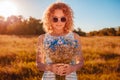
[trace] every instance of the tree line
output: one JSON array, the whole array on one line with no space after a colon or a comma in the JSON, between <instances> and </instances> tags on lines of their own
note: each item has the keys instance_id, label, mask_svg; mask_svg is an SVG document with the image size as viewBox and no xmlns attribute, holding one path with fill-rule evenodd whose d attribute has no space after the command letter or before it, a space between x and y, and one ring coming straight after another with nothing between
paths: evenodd
<instances>
[{"instance_id":1,"label":"tree line","mask_svg":"<svg viewBox=\"0 0 120 80\"><path fill-rule=\"evenodd\" d=\"M36 34L40 35L38 34L43 34L44 32L42 28L42 24L40 19L36 19L32 17L27 18L29 19L24 19L23 16L15 16L13 15L9 17L5 20L5 18L1 16L0 19L0 34L8 34L23 35L38 35Z\"/></svg>"},{"instance_id":2,"label":"tree line","mask_svg":"<svg viewBox=\"0 0 120 80\"><path fill-rule=\"evenodd\" d=\"M98 31L92 31L87 34L89 36L120 36L120 26L116 27L118 28L105 28Z\"/></svg>"},{"instance_id":3,"label":"tree line","mask_svg":"<svg viewBox=\"0 0 120 80\"><path fill-rule=\"evenodd\" d=\"M5 18L2 16L0 16L0 34L7 34L12 35L10 34L19 35L37 35L44 34L45 32L43 28L43 24L41 20L42 19L38 19L31 17L27 18L29 19L22 18L24 17L20 15L18 16L13 15L8 17L7 17L6 21ZM97 36L95 35L100 36L105 36L103 35L108 36L120 36L120 26L118 26L118 29L114 28L107 28L97 31L92 31L88 33L85 32L80 29L81 28L74 29L74 32L81 36Z\"/></svg>"}]
</instances>

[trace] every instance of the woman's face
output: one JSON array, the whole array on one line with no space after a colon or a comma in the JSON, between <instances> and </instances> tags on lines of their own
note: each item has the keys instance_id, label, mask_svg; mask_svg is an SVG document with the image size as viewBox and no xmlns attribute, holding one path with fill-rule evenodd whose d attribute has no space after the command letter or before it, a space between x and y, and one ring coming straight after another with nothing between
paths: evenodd
<instances>
[{"instance_id":1,"label":"woman's face","mask_svg":"<svg viewBox=\"0 0 120 80\"><path fill-rule=\"evenodd\" d=\"M59 30L57 31L62 30L63 30L64 27L66 23L66 18L62 10L60 9L56 9L54 12L53 16L52 17L52 24L53 30Z\"/></svg>"}]
</instances>

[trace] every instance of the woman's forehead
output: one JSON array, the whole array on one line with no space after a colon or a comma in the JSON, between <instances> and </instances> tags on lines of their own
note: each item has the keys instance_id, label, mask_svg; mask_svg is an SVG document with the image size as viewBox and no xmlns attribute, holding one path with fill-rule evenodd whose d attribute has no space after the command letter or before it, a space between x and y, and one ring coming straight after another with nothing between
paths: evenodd
<instances>
[{"instance_id":1,"label":"woman's forehead","mask_svg":"<svg viewBox=\"0 0 120 80\"><path fill-rule=\"evenodd\" d=\"M53 12L53 16L59 16L57 17L61 16L64 16L66 14L64 14L62 9L57 9Z\"/></svg>"}]
</instances>

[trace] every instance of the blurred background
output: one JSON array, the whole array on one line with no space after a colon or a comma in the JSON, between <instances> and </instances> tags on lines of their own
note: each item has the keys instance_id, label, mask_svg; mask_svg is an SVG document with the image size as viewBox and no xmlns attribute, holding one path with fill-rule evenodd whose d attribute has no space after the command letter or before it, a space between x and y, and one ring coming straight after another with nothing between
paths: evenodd
<instances>
[{"instance_id":1,"label":"blurred background","mask_svg":"<svg viewBox=\"0 0 120 80\"><path fill-rule=\"evenodd\" d=\"M74 32L81 36L81 38L82 50L85 61L83 68L78 71L77 72L78 76L78 80L120 80L120 14L120 0L0 0L0 80L37 80L41 79L43 72L40 72L36 67L36 55L38 36L45 33L43 29L42 16L45 9L51 4L59 1L63 2L67 4L73 9L74 13Z\"/></svg>"}]
</instances>

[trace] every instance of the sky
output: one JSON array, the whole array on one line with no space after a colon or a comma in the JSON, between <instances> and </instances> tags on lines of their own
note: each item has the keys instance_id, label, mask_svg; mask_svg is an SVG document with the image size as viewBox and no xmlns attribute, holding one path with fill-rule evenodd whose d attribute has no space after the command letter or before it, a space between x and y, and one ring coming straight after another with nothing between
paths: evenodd
<instances>
[{"instance_id":1,"label":"sky","mask_svg":"<svg viewBox=\"0 0 120 80\"><path fill-rule=\"evenodd\" d=\"M120 0L61 0L61 1L69 5L72 9L74 13L74 24L75 28L80 28L82 31L87 32L93 31L95 30L99 30L105 28L116 27L120 26ZM41 19L43 15L43 13L48 6L53 3L57 1L57 0L6 0L9 1L14 4L17 9L17 11L16 15L21 15L25 18L29 18L31 16L37 19ZM0 0L1 1L6 1L4 0ZM60 0L58 0L59 2Z\"/></svg>"}]
</instances>

